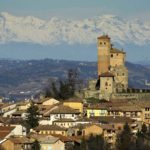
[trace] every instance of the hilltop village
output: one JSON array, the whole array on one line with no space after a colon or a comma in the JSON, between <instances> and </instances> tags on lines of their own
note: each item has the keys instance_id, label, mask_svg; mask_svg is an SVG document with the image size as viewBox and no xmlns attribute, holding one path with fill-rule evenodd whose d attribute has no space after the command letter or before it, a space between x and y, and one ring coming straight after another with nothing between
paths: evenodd
<instances>
[{"instance_id":1,"label":"hilltop village","mask_svg":"<svg viewBox=\"0 0 150 150\"><path fill-rule=\"evenodd\" d=\"M132 89L128 87L128 70L125 65L125 61L126 53L122 50L114 48L108 35L104 35L97 38L98 54L98 78L89 81L89 85L79 93L76 94L80 97L75 96L71 98L62 101L51 97L29 100L13 103L6 103L1 100L0 107L0 149L7 150L83 150L106 150L124 150L131 149L126 146L135 146L131 148L135 150L137 147L141 150L148 149L150 148L150 93L145 91L144 89Z\"/></svg>"}]
</instances>

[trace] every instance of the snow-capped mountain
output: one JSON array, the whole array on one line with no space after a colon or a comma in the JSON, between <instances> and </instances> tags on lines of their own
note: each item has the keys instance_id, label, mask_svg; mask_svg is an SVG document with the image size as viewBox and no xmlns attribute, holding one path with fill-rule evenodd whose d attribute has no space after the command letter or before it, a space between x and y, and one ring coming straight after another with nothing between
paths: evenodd
<instances>
[{"instance_id":1,"label":"snow-capped mountain","mask_svg":"<svg viewBox=\"0 0 150 150\"><path fill-rule=\"evenodd\" d=\"M102 34L108 34L112 39L112 41L120 44L131 43L138 45L150 44L150 21L144 22L136 19L132 20L122 19L116 16L107 15L96 17L89 19L77 20L61 19L53 17L49 20L43 20L32 16L22 17L14 16L10 14L6 13L0 13L0 43L17 42L27 42L44 45L57 44L64 42L68 44L77 44L75 43L84 44L91 44L95 43L97 37Z\"/></svg>"}]
</instances>

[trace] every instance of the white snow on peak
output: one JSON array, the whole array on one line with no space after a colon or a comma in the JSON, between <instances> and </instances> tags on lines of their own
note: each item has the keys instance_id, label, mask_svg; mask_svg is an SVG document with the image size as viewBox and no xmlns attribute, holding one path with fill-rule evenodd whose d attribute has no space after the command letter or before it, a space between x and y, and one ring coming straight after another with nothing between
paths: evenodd
<instances>
[{"instance_id":1,"label":"white snow on peak","mask_svg":"<svg viewBox=\"0 0 150 150\"><path fill-rule=\"evenodd\" d=\"M96 38L103 34L108 34L114 42L121 43L119 44L132 43L138 45L150 44L150 21L146 22L141 21L137 19L131 20L124 19L117 16L111 15L106 15L94 17L89 19L77 20L62 19L54 17L48 20L40 19L32 16L20 17L12 15L6 12L2 12L0 15L0 43L17 42L26 42L35 43L43 45L56 44L62 43L64 42L70 44L91 44L96 43Z\"/></svg>"}]
</instances>

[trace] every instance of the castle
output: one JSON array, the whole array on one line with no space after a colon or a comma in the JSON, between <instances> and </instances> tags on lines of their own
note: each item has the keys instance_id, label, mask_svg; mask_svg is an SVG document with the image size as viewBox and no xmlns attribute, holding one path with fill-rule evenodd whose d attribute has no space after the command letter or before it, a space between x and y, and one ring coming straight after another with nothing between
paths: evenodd
<instances>
[{"instance_id":1,"label":"castle","mask_svg":"<svg viewBox=\"0 0 150 150\"><path fill-rule=\"evenodd\" d=\"M84 98L89 98L93 97L95 98L109 100L113 98L117 98L121 99L125 98L134 99L144 98L147 96L146 95L142 90L138 89L139 90L138 93L132 93L128 87L128 70L125 65L125 60L126 54L123 50L115 49L111 43L111 40L109 36L108 35L104 35L97 38L98 58L98 79L90 80L89 83L88 88L84 89L83 95L84 93ZM148 92L147 94L148 98L150 94Z\"/></svg>"}]
</instances>

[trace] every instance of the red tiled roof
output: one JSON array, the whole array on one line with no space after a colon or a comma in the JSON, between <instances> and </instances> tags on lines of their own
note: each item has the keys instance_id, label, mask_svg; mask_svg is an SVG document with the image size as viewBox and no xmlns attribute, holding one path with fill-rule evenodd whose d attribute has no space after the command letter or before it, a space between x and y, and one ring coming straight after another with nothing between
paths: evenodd
<instances>
[{"instance_id":1,"label":"red tiled roof","mask_svg":"<svg viewBox=\"0 0 150 150\"><path fill-rule=\"evenodd\" d=\"M52 114L80 114L80 112L79 111L67 106L61 105L59 106L55 109L54 109L49 113Z\"/></svg>"},{"instance_id":2,"label":"red tiled roof","mask_svg":"<svg viewBox=\"0 0 150 150\"><path fill-rule=\"evenodd\" d=\"M5 138L9 133L10 135L10 133L15 127L10 126L12 127L8 126L0 126L0 139L1 139Z\"/></svg>"},{"instance_id":3,"label":"red tiled roof","mask_svg":"<svg viewBox=\"0 0 150 150\"><path fill-rule=\"evenodd\" d=\"M63 128L56 125L40 125L34 129L37 131L45 130L54 131L66 131L66 128Z\"/></svg>"}]
</instances>

